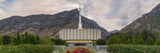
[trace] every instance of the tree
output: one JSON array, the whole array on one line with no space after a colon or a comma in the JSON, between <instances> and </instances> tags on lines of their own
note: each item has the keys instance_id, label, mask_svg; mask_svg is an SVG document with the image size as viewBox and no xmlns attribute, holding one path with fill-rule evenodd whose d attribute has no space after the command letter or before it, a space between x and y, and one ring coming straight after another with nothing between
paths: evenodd
<instances>
[{"instance_id":1,"label":"tree","mask_svg":"<svg viewBox=\"0 0 160 53\"><path fill-rule=\"evenodd\" d=\"M40 38L38 34L36 37L36 41L37 43L35 44L39 44L40 42Z\"/></svg>"},{"instance_id":2,"label":"tree","mask_svg":"<svg viewBox=\"0 0 160 53\"><path fill-rule=\"evenodd\" d=\"M2 36L1 34L0 37L0 46L3 45Z\"/></svg>"},{"instance_id":3,"label":"tree","mask_svg":"<svg viewBox=\"0 0 160 53\"><path fill-rule=\"evenodd\" d=\"M99 45L106 45L106 40L102 39L98 39L97 41L96 39L96 44Z\"/></svg>"},{"instance_id":4,"label":"tree","mask_svg":"<svg viewBox=\"0 0 160 53\"><path fill-rule=\"evenodd\" d=\"M137 35L136 44L144 44L143 36L141 35Z\"/></svg>"},{"instance_id":5,"label":"tree","mask_svg":"<svg viewBox=\"0 0 160 53\"><path fill-rule=\"evenodd\" d=\"M15 45L13 36L10 34L10 45Z\"/></svg>"},{"instance_id":6,"label":"tree","mask_svg":"<svg viewBox=\"0 0 160 53\"><path fill-rule=\"evenodd\" d=\"M30 37L30 43L35 45L36 43L37 45L37 41L36 38L32 35Z\"/></svg>"},{"instance_id":7,"label":"tree","mask_svg":"<svg viewBox=\"0 0 160 53\"><path fill-rule=\"evenodd\" d=\"M30 39L28 33L29 32L25 32L25 38L24 43L26 44L30 44Z\"/></svg>"},{"instance_id":8,"label":"tree","mask_svg":"<svg viewBox=\"0 0 160 53\"><path fill-rule=\"evenodd\" d=\"M126 38L124 37L124 33L122 33L121 36L121 43L125 44L126 42Z\"/></svg>"},{"instance_id":9,"label":"tree","mask_svg":"<svg viewBox=\"0 0 160 53\"><path fill-rule=\"evenodd\" d=\"M22 39L19 33L20 32L17 32L16 41L16 45L22 44Z\"/></svg>"},{"instance_id":10,"label":"tree","mask_svg":"<svg viewBox=\"0 0 160 53\"><path fill-rule=\"evenodd\" d=\"M52 43L50 38L47 34L40 42L44 44L51 44Z\"/></svg>"},{"instance_id":11,"label":"tree","mask_svg":"<svg viewBox=\"0 0 160 53\"><path fill-rule=\"evenodd\" d=\"M25 36L26 35L22 34L21 35L22 44L25 44Z\"/></svg>"},{"instance_id":12,"label":"tree","mask_svg":"<svg viewBox=\"0 0 160 53\"><path fill-rule=\"evenodd\" d=\"M130 38L127 38L129 39L125 42L128 44L131 44L130 41L131 43Z\"/></svg>"},{"instance_id":13,"label":"tree","mask_svg":"<svg viewBox=\"0 0 160 53\"><path fill-rule=\"evenodd\" d=\"M146 31L148 30L143 30L142 33L144 41L147 41L145 40L149 37L153 38L154 41L155 39L155 38L152 32Z\"/></svg>"},{"instance_id":14,"label":"tree","mask_svg":"<svg viewBox=\"0 0 160 53\"><path fill-rule=\"evenodd\" d=\"M136 44L136 40L132 35L132 44Z\"/></svg>"},{"instance_id":15,"label":"tree","mask_svg":"<svg viewBox=\"0 0 160 53\"><path fill-rule=\"evenodd\" d=\"M153 45L154 44L154 40L150 37L148 37L146 41L146 44L149 45Z\"/></svg>"},{"instance_id":16,"label":"tree","mask_svg":"<svg viewBox=\"0 0 160 53\"><path fill-rule=\"evenodd\" d=\"M160 45L160 36L156 41L156 45Z\"/></svg>"},{"instance_id":17,"label":"tree","mask_svg":"<svg viewBox=\"0 0 160 53\"><path fill-rule=\"evenodd\" d=\"M2 40L4 45L6 45L10 44L10 37L6 35L4 36L3 36Z\"/></svg>"},{"instance_id":18,"label":"tree","mask_svg":"<svg viewBox=\"0 0 160 53\"><path fill-rule=\"evenodd\" d=\"M120 38L116 36L113 36L111 37L109 42L111 43L109 44L120 44L121 43L121 39Z\"/></svg>"}]
</instances>

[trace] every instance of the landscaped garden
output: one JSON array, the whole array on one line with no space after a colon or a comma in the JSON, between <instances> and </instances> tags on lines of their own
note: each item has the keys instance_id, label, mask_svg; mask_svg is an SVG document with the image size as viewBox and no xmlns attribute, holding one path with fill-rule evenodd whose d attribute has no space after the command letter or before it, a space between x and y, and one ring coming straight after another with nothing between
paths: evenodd
<instances>
[{"instance_id":1,"label":"landscaped garden","mask_svg":"<svg viewBox=\"0 0 160 53\"><path fill-rule=\"evenodd\" d=\"M137 32L117 33L113 33L105 39L99 39L95 41L94 46L101 45L108 45L107 50L105 51L112 53L160 53L160 36L159 38L160 34L159 32L156 33L145 31L141 32ZM28 35L27 31L25 34L19 34L18 31L16 36L9 35L1 36L0 34L0 53L53 53L53 52L55 49L54 45L61 45L68 46L68 44L64 41L60 39L50 39L49 36L46 35L44 38L40 38L37 34L37 36L32 35ZM97 52L95 51L94 50L82 47L79 47L71 49L66 49L58 48L58 53L93 53Z\"/></svg>"},{"instance_id":2,"label":"landscaped garden","mask_svg":"<svg viewBox=\"0 0 160 53\"><path fill-rule=\"evenodd\" d=\"M54 49L54 45L56 44L57 45L62 45L66 44L65 41L57 39L50 39L50 37L46 35L44 38L41 38L37 35L38 36L30 35L26 32L25 34L19 34L19 33L18 31L16 36L12 36L11 34L9 35L2 35L4 36L0 35L0 53L52 53Z\"/></svg>"}]
</instances>

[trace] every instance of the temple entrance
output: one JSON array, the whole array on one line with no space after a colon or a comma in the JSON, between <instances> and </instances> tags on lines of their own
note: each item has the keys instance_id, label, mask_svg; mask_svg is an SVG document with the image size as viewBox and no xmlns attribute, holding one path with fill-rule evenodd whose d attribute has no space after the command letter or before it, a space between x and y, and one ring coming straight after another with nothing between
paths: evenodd
<instances>
[{"instance_id":1,"label":"temple entrance","mask_svg":"<svg viewBox=\"0 0 160 53\"><path fill-rule=\"evenodd\" d=\"M75 43L75 46L86 46L86 43Z\"/></svg>"}]
</instances>

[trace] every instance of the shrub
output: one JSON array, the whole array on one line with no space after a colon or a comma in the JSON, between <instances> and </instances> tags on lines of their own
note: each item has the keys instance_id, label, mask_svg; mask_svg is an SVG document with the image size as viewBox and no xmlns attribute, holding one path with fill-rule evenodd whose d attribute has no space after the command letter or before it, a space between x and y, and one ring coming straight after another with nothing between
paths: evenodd
<instances>
[{"instance_id":1,"label":"shrub","mask_svg":"<svg viewBox=\"0 0 160 53\"><path fill-rule=\"evenodd\" d=\"M97 41L96 39L96 44L99 45L106 45L106 40L102 39L98 39Z\"/></svg>"},{"instance_id":2,"label":"shrub","mask_svg":"<svg viewBox=\"0 0 160 53\"><path fill-rule=\"evenodd\" d=\"M150 53L159 53L160 51L160 47L158 46L153 46L149 45L151 46L147 45L109 45L107 48L108 52L113 53L141 53L145 52Z\"/></svg>"},{"instance_id":3,"label":"shrub","mask_svg":"<svg viewBox=\"0 0 160 53\"><path fill-rule=\"evenodd\" d=\"M21 45L17 46L0 46L0 49L1 53L50 53L54 50L54 46L50 45Z\"/></svg>"},{"instance_id":4,"label":"shrub","mask_svg":"<svg viewBox=\"0 0 160 53\"><path fill-rule=\"evenodd\" d=\"M67 44L64 40L60 39L51 39L51 41L55 43L57 45L67 45Z\"/></svg>"}]
</instances>

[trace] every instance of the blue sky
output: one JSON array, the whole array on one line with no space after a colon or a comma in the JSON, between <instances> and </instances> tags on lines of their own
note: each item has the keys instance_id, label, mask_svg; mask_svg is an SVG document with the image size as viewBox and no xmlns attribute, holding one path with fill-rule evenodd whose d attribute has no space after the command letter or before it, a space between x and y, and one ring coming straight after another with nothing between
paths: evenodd
<instances>
[{"instance_id":1,"label":"blue sky","mask_svg":"<svg viewBox=\"0 0 160 53\"><path fill-rule=\"evenodd\" d=\"M101 26L107 30L110 31L115 30L119 30L139 17L146 13L147 13L153 9L156 5L160 3L160 0L0 0L0 20L12 16L17 15L21 16L25 16L33 14L55 14L62 11L69 10L73 9L78 7L78 3L82 3L83 7L83 15L95 21Z\"/></svg>"}]
</instances>

